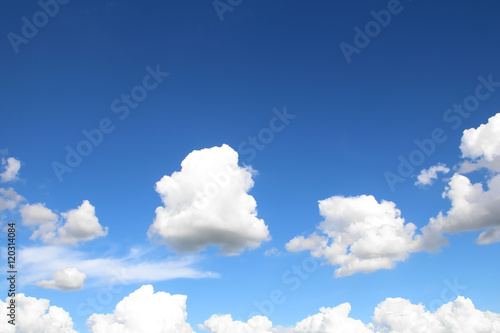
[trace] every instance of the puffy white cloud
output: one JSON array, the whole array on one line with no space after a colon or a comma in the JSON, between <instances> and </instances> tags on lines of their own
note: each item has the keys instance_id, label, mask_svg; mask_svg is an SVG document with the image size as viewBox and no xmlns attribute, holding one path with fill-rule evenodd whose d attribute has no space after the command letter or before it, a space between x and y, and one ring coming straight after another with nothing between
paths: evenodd
<instances>
[{"instance_id":1,"label":"puffy white cloud","mask_svg":"<svg viewBox=\"0 0 500 333\"><path fill-rule=\"evenodd\" d=\"M3 182L7 182L14 181L18 179L17 176L20 169L21 165L20 161L12 157L10 157L6 159L2 158L1 161L1 165L5 167L5 170L1 173L0 174L0 181Z\"/></svg>"},{"instance_id":2,"label":"puffy white cloud","mask_svg":"<svg viewBox=\"0 0 500 333\"><path fill-rule=\"evenodd\" d=\"M482 124L477 128L473 128L464 130L460 147L462 153L462 157L467 159L469 159L462 164L461 169L462 172L469 172L481 167L485 167L491 170L500 171L500 113L497 113L496 115L490 118L486 124Z\"/></svg>"},{"instance_id":3,"label":"puffy white cloud","mask_svg":"<svg viewBox=\"0 0 500 333\"><path fill-rule=\"evenodd\" d=\"M434 312L427 311L422 304L413 304L408 300L401 298L388 298L376 306L371 323L366 324L349 316L351 309L350 303L344 303L332 308L320 308L320 312L301 320L291 327L274 326L266 316L254 316L246 322L236 321L229 315L213 315L202 324L198 325L199 329L215 333L319 333L342 332L373 333L500 333L500 314L477 310L470 299L459 296L454 301L444 304ZM152 285L144 285L123 299L117 304L113 313L107 314L93 314L86 320L91 333L194 333L187 321L186 296L154 291ZM17 316L23 320L16 321L17 330L5 320L0 322L0 332L36 333L76 333L70 315L61 308L50 305L48 300L29 297L19 293L16 297ZM8 316L7 303L0 301L4 319Z\"/></svg>"},{"instance_id":4,"label":"puffy white cloud","mask_svg":"<svg viewBox=\"0 0 500 333\"><path fill-rule=\"evenodd\" d=\"M372 195L363 195L355 197L334 196L319 202L320 214L326 219L317 227L318 231L307 237L299 236L291 240L286 246L287 250L294 252L306 250L310 250L312 257L324 257L329 264L341 266L334 272L337 277L350 275L359 272L370 272L380 269L388 269L393 268L396 262L405 260L411 252L417 249L417 242L414 238L416 226L412 223L406 223L393 202L386 201L378 202Z\"/></svg>"},{"instance_id":5,"label":"puffy white cloud","mask_svg":"<svg viewBox=\"0 0 500 333\"><path fill-rule=\"evenodd\" d=\"M447 197L451 202L451 207L445 215L441 211L436 218L431 218L428 225L422 228L423 238L426 248L431 249L435 248L443 244L443 233L453 234L465 231L475 231L487 228L500 226L500 188L500 175L493 176L487 183L487 190L483 189L483 184L479 183L472 184L468 177L456 173L450 181L448 186L442 196ZM494 239L495 231L493 230L482 234L478 240L479 243L485 244Z\"/></svg>"},{"instance_id":6,"label":"puffy white cloud","mask_svg":"<svg viewBox=\"0 0 500 333\"><path fill-rule=\"evenodd\" d=\"M12 210L17 207L17 206L20 202L25 200L21 195L17 194L13 188L0 188L0 211L7 210Z\"/></svg>"},{"instance_id":7,"label":"puffy white cloud","mask_svg":"<svg viewBox=\"0 0 500 333\"><path fill-rule=\"evenodd\" d=\"M22 219L24 225L29 226L36 226L46 224L54 224L58 221L58 216L49 209L45 207L45 204L39 203L34 204L28 204L24 205L20 208L20 212Z\"/></svg>"},{"instance_id":8,"label":"puffy white cloud","mask_svg":"<svg viewBox=\"0 0 500 333\"><path fill-rule=\"evenodd\" d=\"M287 330L282 332L299 333L319 333L342 332L373 333L369 325L365 325L362 321L354 319L349 317L351 307L349 303L345 303L333 308L320 308L320 313L309 317L296 324L293 328Z\"/></svg>"},{"instance_id":9,"label":"puffy white cloud","mask_svg":"<svg viewBox=\"0 0 500 333\"><path fill-rule=\"evenodd\" d=\"M199 324L199 328L203 330L207 330L213 333L236 333L234 332L243 333L271 333L272 323L267 317L263 316L255 316L249 319L246 323L239 321L233 321L231 315L213 315L209 319L205 321L203 325Z\"/></svg>"},{"instance_id":10,"label":"puffy white cloud","mask_svg":"<svg viewBox=\"0 0 500 333\"><path fill-rule=\"evenodd\" d=\"M264 254L266 256L275 256L279 254L280 254L280 252L276 247L272 247L272 248L267 249Z\"/></svg>"},{"instance_id":11,"label":"puffy white cloud","mask_svg":"<svg viewBox=\"0 0 500 333\"><path fill-rule=\"evenodd\" d=\"M144 285L117 304L115 310L112 314L94 314L88 318L87 323L91 332L96 333L194 333L191 327L186 321L187 317L186 306L186 302L187 296L181 295L173 295L163 292L154 292L152 285Z\"/></svg>"},{"instance_id":12,"label":"puffy white cloud","mask_svg":"<svg viewBox=\"0 0 500 333\"><path fill-rule=\"evenodd\" d=\"M445 174L449 172L450 170L451 169L447 168L445 164L438 163L437 165L432 166L428 169L423 169L417 177L417 181L413 184L418 185L431 185L433 182L433 180L438 178L438 172L445 173Z\"/></svg>"},{"instance_id":13,"label":"puffy white cloud","mask_svg":"<svg viewBox=\"0 0 500 333\"><path fill-rule=\"evenodd\" d=\"M496 333L500 332L500 315L488 311L484 312L477 310L471 300L458 295L456 300L443 305L434 313L425 310L425 306L411 304L410 301L400 298L389 298L379 304L375 310L373 321L374 327L381 333L397 333L401 332L416 333L455 333L459 332L468 333Z\"/></svg>"},{"instance_id":14,"label":"puffy white cloud","mask_svg":"<svg viewBox=\"0 0 500 333\"><path fill-rule=\"evenodd\" d=\"M195 253L203 250L209 245L218 246L225 254L230 255L238 254L247 248L257 248L262 242L270 239L268 229L263 220L257 218L256 205L255 199L247 193L255 185L252 179L253 171L250 167L238 167L238 153L225 144L220 147L214 147L191 152L182 162L180 171L164 177L156 183L156 190L160 195L164 205L156 209L156 217L148 232L151 238L157 237L177 252L186 253Z\"/></svg>"},{"instance_id":15,"label":"puffy white cloud","mask_svg":"<svg viewBox=\"0 0 500 333\"><path fill-rule=\"evenodd\" d=\"M348 302L332 308L321 308L320 313L310 316L291 327L273 326L267 317L259 316L252 317L247 323L232 320L231 315L214 315L198 327L213 333L319 333L344 332L372 333L500 333L500 315L488 311L484 312L477 310L471 300L458 296L456 300L443 305L433 313L426 311L424 306L420 304L416 305L407 300L400 298L388 298L379 304L375 309L372 323L366 324L359 320L349 317L351 307Z\"/></svg>"},{"instance_id":16,"label":"puffy white cloud","mask_svg":"<svg viewBox=\"0 0 500 333\"><path fill-rule=\"evenodd\" d=\"M85 279L87 278L86 274L79 271L73 267L71 268L66 268L60 271L54 272L52 280L44 280L36 282L35 285L46 288L55 289L66 291L73 290L78 290L83 288Z\"/></svg>"},{"instance_id":17,"label":"puffy white cloud","mask_svg":"<svg viewBox=\"0 0 500 333\"><path fill-rule=\"evenodd\" d=\"M22 220L22 224L30 227L35 230L30 238L34 240L34 239L41 238L43 242L48 243L53 242L56 237L56 233L58 218L57 214L53 213L49 208L45 207L45 204L39 203L34 204L26 204L22 206L19 211L21 215Z\"/></svg>"},{"instance_id":18,"label":"puffy white cloud","mask_svg":"<svg viewBox=\"0 0 500 333\"><path fill-rule=\"evenodd\" d=\"M10 312L6 309L11 299L7 298L5 303L0 300L0 305L3 314L0 323L0 332L5 333L15 332L18 333L77 333L73 328L73 322L68 312L57 306L50 306L49 300L45 299L38 299L31 297L27 297L23 294L16 294L15 300L16 310L16 317L15 326L7 323L7 319L11 319L6 315Z\"/></svg>"},{"instance_id":19,"label":"puffy white cloud","mask_svg":"<svg viewBox=\"0 0 500 333\"><path fill-rule=\"evenodd\" d=\"M435 217L431 218L427 226L421 229L423 235L418 237L421 241L421 248L427 250L434 250L447 243L444 234L454 234L462 232L484 230L477 239L478 244L488 244L500 241L500 194L500 152L500 112L489 119L487 123L475 128L468 129L463 132L460 148L462 152L462 156L465 160L461 164L458 173L454 174L441 196L449 199L452 207L445 213L441 212ZM480 168L484 168L488 170L485 183L472 183L469 178L460 173L466 173L471 172Z\"/></svg>"},{"instance_id":20,"label":"puffy white cloud","mask_svg":"<svg viewBox=\"0 0 500 333\"><path fill-rule=\"evenodd\" d=\"M35 239L39 238L44 242L50 244L65 244L69 245L92 240L107 235L108 227L103 228L95 215L95 207L90 204L88 200L84 200L82 204L77 208L61 214L60 218L42 203L30 204L23 205L20 210L23 225L29 226L35 229L30 239ZM63 225L59 226L63 220Z\"/></svg>"},{"instance_id":21,"label":"puffy white cloud","mask_svg":"<svg viewBox=\"0 0 500 333\"><path fill-rule=\"evenodd\" d=\"M108 227L103 228L100 224L97 217L95 215L95 207L90 204L88 200L84 200L82 204L77 208L61 214L66 221L65 224L58 229L59 241L64 244L74 244L81 241L89 241L99 237L106 236L108 232Z\"/></svg>"}]
</instances>

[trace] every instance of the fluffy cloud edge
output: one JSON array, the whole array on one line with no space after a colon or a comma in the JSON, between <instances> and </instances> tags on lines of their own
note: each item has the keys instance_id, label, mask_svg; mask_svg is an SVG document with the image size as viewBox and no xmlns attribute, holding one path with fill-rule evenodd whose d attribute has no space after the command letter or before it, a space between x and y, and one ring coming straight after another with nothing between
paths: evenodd
<instances>
[{"instance_id":1,"label":"fluffy cloud edge","mask_svg":"<svg viewBox=\"0 0 500 333\"><path fill-rule=\"evenodd\" d=\"M87 278L86 274L79 271L75 267L71 267L55 272L52 280L43 280L33 283L38 286L51 289L55 289L63 291L69 291L83 289L85 279Z\"/></svg>"},{"instance_id":2,"label":"fluffy cloud edge","mask_svg":"<svg viewBox=\"0 0 500 333\"><path fill-rule=\"evenodd\" d=\"M420 186L432 185L433 181L438 178L438 173L442 173L445 174L449 172L450 172L450 170L445 164L439 163L435 165L430 167L431 168L421 170L420 174L417 177L417 181L413 184L416 185L422 185Z\"/></svg>"},{"instance_id":3,"label":"fluffy cloud edge","mask_svg":"<svg viewBox=\"0 0 500 333\"><path fill-rule=\"evenodd\" d=\"M416 251L419 247L419 242L415 234L416 226L412 223L408 223L401 217L401 213L393 202L383 200L379 202L371 195L362 195L353 197L335 196L319 201L320 215L325 218L317 227L317 231L306 237L298 236L289 241L286 245L286 249L290 252L309 250L312 256L318 258L324 258L328 264L336 266L335 277L347 276L361 272L367 273L382 269L392 269L397 262L406 260L410 253Z\"/></svg>"},{"instance_id":4,"label":"fluffy cloud edge","mask_svg":"<svg viewBox=\"0 0 500 333\"><path fill-rule=\"evenodd\" d=\"M46 207L44 203L26 204L19 209L22 224L33 229L32 240L39 239L46 244L59 245L74 245L78 243L91 241L96 238L106 236L108 232L108 226L103 228L95 214L95 208L88 200L84 200L81 205L76 208L60 214L60 217L50 209Z\"/></svg>"},{"instance_id":5,"label":"fluffy cloud edge","mask_svg":"<svg viewBox=\"0 0 500 333\"><path fill-rule=\"evenodd\" d=\"M38 299L33 297L29 297L22 293L15 295L15 302L16 312L14 316L11 316L12 312L7 306L11 306L11 298L7 298L4 302L0 299L0 306L4 315L0 323L0 332L11 333L31 333L35 332L40 333L79 333L73 327L73 322L70 314L60 307L50 305L50 301L42 298ZM6 320L14 320L11 324ZM22 317L22 321L17 319Z\"/></svg>"},{"instance_id":6,"label":"fluffy cloud edge","mask_svg":"<svg viewBox=\"0 0 500 333\"><path fill-rule=\"evenodd\" d=\"M1 165L4 166L5 170L1 173L0 174L0 182L12 182L17 180L18 178L18 174L21 167L21 161L12 157L10 157L6 159L2 158L1 161Z\"/></svg>"},{"instance_id":7,"label":"fluffy cloud edge","mask_svg":"<svg viewBox=\"0 0 500 333\"><path fill-rule=\"evenodd\" d=\"M335 277L345 276L360 272L368 273L381 269L392 269L398 261L403 261L413 252L433 252L448 244L447 235L469 232L481 231L476 241L480 246L500 242L500 204L500 129L500 113L498 113L485 124L463 131L460 148L463 161L453 168L458 171L450 178L441 197L450 199L451 207L447 212L439 212L437 216L429 219L428 223L420 228L419 233L414 232L418 230L413 223L405 223L393 202L383 201L377 204L381 207L385 205L393 208L387 209L396 225L398 220L402 221L398 233L392 235L394 240L398 240L395 252L382 255L376 246L365 246L389 243L384 241L392 236L383 229L391 224L379 225L363 234L358 232L371 224L360 221L376 220L381 218L380 209L367 201L357 209L349 205L337 204L337 211L323 207L327 201L354 200L361 198L369 198L376 203L372 195L363 195L352 197L335 196L319 201L320 211L325 220L318 225L315 232L308 236L298 236L286 243L286 249L291 252L309 250L313 257L326 259L326 263L336 266ZM451 171L445 164L439 163L427 169L422 170L414 185L431 185L433 181L438 178L438 173L447 173ZM487 173L483 182L474 183L462 173L476 170L481 167L486 169ZM340 218L336 217L334 223L328 223L329 214L346 214L346 210L352 217L344 216ZM366 216L360 216L356 210L364 212ZM372 212L366 210L363 206L372 207Z\"/></svg>"},{"instance_id":8,"label":"fluffy cloud edge","mask_svg":"<svg viewBox=\"0 0 500 333\"><path fill-rule=\"evenodd\" d=\"M257 204L254 198L248 193L254 184L253 178L255 171L249 167L242 167L238 165L238 153L228 145L224 144L222 146L195 150L188 154L182 162L180 171L173 172L170 176L165 175L156 184L156 189L164 204L156 209L156 217L148 232L150 239L156 239L178 253L198 253L205 250L209 246L217 246L224 255L237 255L247 249L251 250L259 247L262 242L270 240L269 230L263 219L257 218Z\"/></svg>"},{"instance_id":9,"label":"fluffy cloud edge","mask_svg":"<svg viewBox=\"0 0 500 333\"><path fill-rule=\"evenodd\" d=\"M234 320L230 314L214 314L203 323L198 325L199 329L215 333L318 333L335 332L384 333L397 332L418 333L422 332L443 333L463 331L474 333L500 333L500 314L476 309L472 300L459 295L455 300L443 304L432 313L421 304L414 304L409 300L401 298L387 298L375 307L371 323L365 324L360 320L350 317L351 307L348 302L332 307L321 307L318 313L301 320L291 327L276 326L265 316L253 316L245 322ZM104 314L94 313L87 318L87 325L92 333L112 332L129 333L195 333L187 321L187 296L179 294L174 295L161 291L154 291L153 285L143 285L117 303L112 313ZM19 333L35 332L46 333L76 333L70 314L57 306L50 306L49 300L27 297L23 294L18 294L16 300L19 306L18 310L24 321L18 325ZM0 328L2 332L15 332L6 321L2 321ZM8 313L7 306L9 299L5 303L0 300L0 305L6 316Z\"/></svg>"}]
</instances>

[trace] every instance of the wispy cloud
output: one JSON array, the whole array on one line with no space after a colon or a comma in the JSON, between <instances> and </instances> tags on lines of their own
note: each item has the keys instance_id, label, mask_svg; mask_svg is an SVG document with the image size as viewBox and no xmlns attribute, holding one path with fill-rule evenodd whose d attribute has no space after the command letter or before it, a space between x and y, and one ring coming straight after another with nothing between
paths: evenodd
<instances>
[{"instance_id":1,"label":"wispy cloud","mask_svg":"<svg viewBox=\"0 0 500 333\"><path fill-rule=\"evenodd\" d=\"M20 249L19 258L19 266L23 273L21 281L24 284L31 284L51 277L53 273L72 266L87 276L89 286L103 286L112 279L118 278L125 283L138 283L160 281L181 278L218 278L219 274L208 271L202 271L193 267L201 258L194 256L187 256L180 258L173 257L157 259L148 259L148 251L131 251L128 256L116 257L93 257L86 253L72 248L52 246L42 246L38 247L27 247Z\"/></svg>"}]
</instances>

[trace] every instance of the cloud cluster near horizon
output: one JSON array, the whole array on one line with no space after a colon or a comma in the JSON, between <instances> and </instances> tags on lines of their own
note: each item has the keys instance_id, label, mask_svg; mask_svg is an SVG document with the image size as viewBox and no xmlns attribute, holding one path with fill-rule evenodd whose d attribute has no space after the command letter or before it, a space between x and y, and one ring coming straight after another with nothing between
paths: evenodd
<instances>
[{"instance_id":1,"label":"cloud cluster near horizon","mask_svg":"<svg viewBox=\"0 0 500 333\"><path fill-rule=\"evenodd\" d=\"M384 333L398 332L417 333L423 332L438 333L458 332L483 333L500 333L500 314L477 310L470 299L459 296L453 301L444 304L434 312L427 311L422 304L413 304L408 300L401 298L387 298L376 306L371 323L365 324L360 320L350 317L351 307L348 302L332 307L321 307L318 313L299 321L292 327L273 326L272 322L266 316L254 316L246 322L234 320L230 314L214 314L203 323L198 325L198 329L215 333L322 333L335 332ZM187 295L172 295L163 291L155 292L151 285L144 285L119 301L112 313L104 314L94 313L87 319L87 325L92 333L194 333L193 329L187 321ZM28 297L20 293L17 297L19 314L24 319L18 323L18 333L30 333L34 331L44 333L76 333L70 314L58 306L51 306L48 300ZM0 331L7 333L14 332L14 327L3 320L0 324ZM0 306L6 314L6 304L0 300Z\"/></svg>"}]
</instances>

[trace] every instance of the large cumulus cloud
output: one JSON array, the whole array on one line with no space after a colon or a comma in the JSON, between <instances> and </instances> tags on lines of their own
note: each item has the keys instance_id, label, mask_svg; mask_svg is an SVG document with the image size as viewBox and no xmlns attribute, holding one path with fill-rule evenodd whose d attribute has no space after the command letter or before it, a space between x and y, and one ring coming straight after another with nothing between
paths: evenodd
<instances>
[{"instance_id":1,"label":"large cumulus cloud","mask_svg":"<svg viewBox=\"0 0 500 333\"><path fill-rule=\"evenodd\" d=\"M181 163L181 171L175 172L170 176L164 176L156 185L156 190L160 195L164 205L156 208L156 217L149 230L150 237L158 238L177 252L186 253L195 253L203 250L209 245L218 246L225 254L232 255L237 254L247 248L253 249L259 246L262 242L270 239L268 229L263 220L256 217L256 200L247 193L254 185L252 177L254 173L250 167L239 167L238 162L238 153L225 144L220 147L215 147L191 152Z\"/></svg>"},{"instance_id":2,"label":"large cumulus cloud","mask_svg":"<svg viewBox=\"0 0 500 333\"><path fill-rule=\"evenodd\" d=\"M88 325L92 333L193 333L191 327L186 321L187 316L186 307L186 302L187 296L181 295L173 295L163 292L154 292L152 285L145 285L140 288L125 298L116 305L115 311L111 314L93 314L88 320Z\"/></svg>"}]
</instances>

